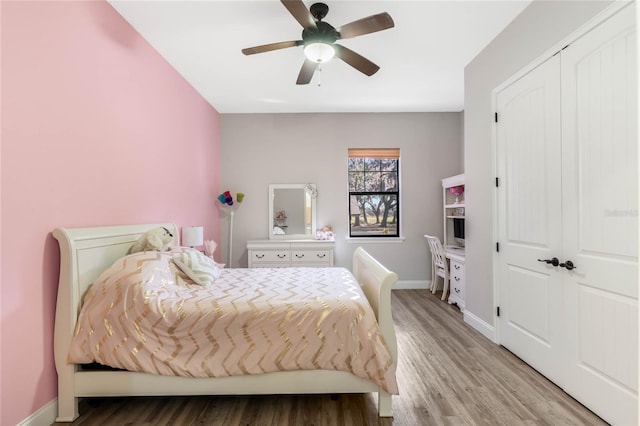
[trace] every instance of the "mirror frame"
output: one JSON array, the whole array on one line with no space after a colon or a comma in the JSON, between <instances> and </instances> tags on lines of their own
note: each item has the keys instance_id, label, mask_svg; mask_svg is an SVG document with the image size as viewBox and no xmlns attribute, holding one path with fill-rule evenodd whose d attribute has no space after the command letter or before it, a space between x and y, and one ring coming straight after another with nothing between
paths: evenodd
<instances>
[{"instance_id":1,"label":"mirror frame","mask_svg":"<svg viewBox=\"0 0 640 426\"><path fill-rule=\"evenodd\" d=\"M316 206L317 190L315 184L306 183L304 184L269 184L269 188L268 227L268 238L277 240L298 239L313 239L316 228ZM310 187L313 193L309 195L311 206L311 222L310 229L307 229L307 232L303 234L286 234L282 235L273 233L274 221L274 201L275 191L278 189L300 189L308 193Z\"/></svg>"}]
</instances>

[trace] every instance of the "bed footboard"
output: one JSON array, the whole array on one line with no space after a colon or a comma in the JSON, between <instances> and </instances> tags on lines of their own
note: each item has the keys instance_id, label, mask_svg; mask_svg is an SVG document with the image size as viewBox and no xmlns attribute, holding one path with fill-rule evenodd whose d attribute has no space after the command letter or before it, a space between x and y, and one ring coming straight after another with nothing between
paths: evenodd
<instances>
[{"instance_id":1,"label":"bed footboard","mask_svg":"<svg viewBox=\"0 0 640 426\"><path fill-rule=\"evenodd\" d=\"M360 284L369 302L373 309L380 327L392 356L394 363L397 362L397 347L395 331L391 311L391 291L398 278L396 274L385 267L363 249L359 246L355 251L353 257L353 273Z\"/></svg>"},{"instance_id":2,"label":"bed footboard","mask_svg":"<svg viewBox=\"0 0 640 426\"><path fill-rule=\"evenodd\" d=\"M360 284L375 314L393 361L397 366L397 344L391 309L391 291L398 279L397 275L386 268L362 248L358 247L354 252L353 259L353 273ZM391 395L381 390L378 393L378 411L380 417L392 417Z\"/></svg>"}]
</instances>

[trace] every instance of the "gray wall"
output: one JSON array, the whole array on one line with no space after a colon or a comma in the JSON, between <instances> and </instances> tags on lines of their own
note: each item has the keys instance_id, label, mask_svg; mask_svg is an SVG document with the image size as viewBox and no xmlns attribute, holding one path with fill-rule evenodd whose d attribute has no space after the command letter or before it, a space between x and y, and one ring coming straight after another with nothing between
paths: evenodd
<instances>
[{"instance_id":1,"label":"gray wall","mask_svg":"<svg viewBox=\"0 0 640 426\"><path fill-rule=\"evenodd\" d=\"M462 173L462 113L426 113L354 114L221 114L221 189L246 193L246 198L234 218L233 267L247 267L246 240L268 238L268 184L273 183L316 183L318 191L317 206L317 227L331 224L336 235L335 258L337 266L350 267L352 254L357 244L345 240L348 233L347 160L347 148L358 148L396 147L401 149L401 226L406 239L402 242L373 243L364 241L361 245L399 275L399 279L410 285L425 285L430 276L430 258L423 240L425 232L442 236L442 191L440 178ZM227 258L228 219L222 218L220 248L223 260Z\"/></svg>"},{"instance_id":2,"label":"gray wall","mask_svg":"<svg viewBox=\"0 0 640 426\"><path fill-rule=\"evenodd\" d=\"M492 131L492 91L511 76L543 54L611 3L596 1L552 1L536 0L525 10L465 68L465 104L464 147L466 182L465 198L466 204L466 310L491 326L494 320L493 299L493 260L495 243L493 226L494 184L495 173L493 164Z\"/></svg>"}]
</instances>

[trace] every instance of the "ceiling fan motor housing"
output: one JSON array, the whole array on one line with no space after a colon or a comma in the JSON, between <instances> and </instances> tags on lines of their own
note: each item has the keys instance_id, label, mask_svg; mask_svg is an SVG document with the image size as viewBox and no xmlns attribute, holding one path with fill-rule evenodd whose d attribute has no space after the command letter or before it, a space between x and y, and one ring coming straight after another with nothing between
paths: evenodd
<instances>
[{"instance_id":1,"label":"ceiling fan motor housing","mask_svg":"<svg viewBox=\"0 0 640 426\"><path fill-rule=\"evenodd\" d=\"M304 29L302 33L302 38L305 44L307 44L319 42L328 44L332 44L340 38L340 34L334 27L327 23L322 21L317 21L316 23L317 29Z\"/></svg>"}]
</instances>

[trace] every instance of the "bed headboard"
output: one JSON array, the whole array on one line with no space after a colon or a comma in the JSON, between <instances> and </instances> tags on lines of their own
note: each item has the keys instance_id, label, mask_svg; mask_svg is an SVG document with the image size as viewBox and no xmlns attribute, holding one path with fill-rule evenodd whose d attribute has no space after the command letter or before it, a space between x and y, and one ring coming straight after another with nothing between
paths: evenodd
<instances>
[{"instance_id":1,"label":"bed headboard","mask_svg":"<svg viewBox=\"0 0 640 426\"><path fill-rule=\"evenodd\" d=\"M60 249L60 271L55 322L54 341L56 368L66 364L67 352L79 312L82 298L88 288L100 274L110 266L119 258L124 256L133 243L138 240L141 235L153 228L166 227L174 237L173 245L179 245L180 240L177 227L171 223L160 224L148 224L81 228L58 228L53 231L53 235L58 241Z\"/></svg>"}]
</instances>

